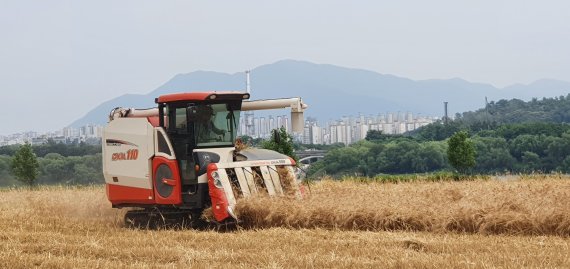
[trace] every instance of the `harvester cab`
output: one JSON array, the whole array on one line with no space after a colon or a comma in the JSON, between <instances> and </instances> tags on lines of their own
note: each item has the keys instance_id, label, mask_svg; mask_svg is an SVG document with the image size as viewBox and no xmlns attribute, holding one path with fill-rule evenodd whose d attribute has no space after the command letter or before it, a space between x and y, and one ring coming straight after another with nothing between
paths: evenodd
<instances>
[{"instance_id":1,"label":"harvester cab","mask_svg":"<svg viewBox=\"0 0 570 269\"><path fill-rule=\"evenodd\" d=\"M303 112L307 107L300 98L295 98L249 101L249 94L238 92L196 92L163 95L155 99L157 107L149 109L116 108L111 111L108 124L103 130L103 168L108 198L115 208L129 207L138 209L127 213L125 220L130 223L137 219L159 214L162 219L172 216L195 219L207 208L211 207L214 219L219 223L238 220L233 210L239 199L258 195L281 196L300 196L299 186L294 172L295 160L276 152L260 149L235 147L241 111L268 109L290 108L293 131L298 133L303 127Z\"/></svg>"}]
</instances>

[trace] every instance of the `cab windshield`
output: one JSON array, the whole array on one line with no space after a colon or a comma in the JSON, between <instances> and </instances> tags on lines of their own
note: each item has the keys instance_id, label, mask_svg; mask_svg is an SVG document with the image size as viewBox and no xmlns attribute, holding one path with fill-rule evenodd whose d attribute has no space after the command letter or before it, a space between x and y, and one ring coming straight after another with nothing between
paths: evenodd
<instances>
[{"instance_id":1,"label":"cab windshield","mask_svg":"<svg viewBox=\"0 0 570 269\"><path fill-rule=\"evenodd\" d=\"M239 122L240 110L233 110L229 104L200 104L188 108L190 114L194 119L189 122L189 124L194 124L194 132L196 144L197 147L203 147L232 146L236 138L238 124Z\"/></svg>"}]
</instances>

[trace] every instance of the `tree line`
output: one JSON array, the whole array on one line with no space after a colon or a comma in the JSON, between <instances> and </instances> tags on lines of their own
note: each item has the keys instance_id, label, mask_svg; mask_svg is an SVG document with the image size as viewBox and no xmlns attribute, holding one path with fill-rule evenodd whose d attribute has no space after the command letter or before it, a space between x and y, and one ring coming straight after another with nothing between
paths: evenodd
<instances>
[{"instance_id":1,"label":"tree line","mask_svg":"<svg viewBox=\"0 0 570 269\"><path fill-rule=\"evenodd\" d=\"M104 182L102 171L102 159L100 146L83 145L63 145L65 144L32 146L26 145L0 147L0 167L0 186L11 186L23 183L27 185L42 184L70 184L74 185L83 184L96 184ZM46 153L50 148L57 152ZM99 148L98 153L95 147ZM29 179L33 176L33 180Z\"/></svg>"},{"instance_id":2,"label":"tree line","mask_svg":"<svg viewBox=\"0 0 570 269\"><path fill-rule=\"evenodd\" d=\"M545 123L522 123L503 125L493 130L468 131L475 153L475 165L469 172L489 174L494 173L512 173L549 172L556 171L570 173L570 126L565 124ZM384 174L424 173L438 171L451 171L455 170L448 158L449 138L441 140L428 140L419 136L403 135L397 136L385 135L377 131L369 131L367 139L346 147L339 145L328 146L329 151L323 161L313 164L308 171L310 175L316 176L326 174L335 176L350 175L373 176ZM101 152L79 156L65 156L60 153L50 153L40 156L36 153L38 165L37 184L84 184L103 183ZM15 185L17 182L11 167L15 152L10 155L0 155L0 186ZM291 147L266 142L262 145L270 149L283 151L289 155L294 155ZM455 128L452 122L447 127L440 122L438 128ZM33 151L43 152L43 146L33 146ZM290 138L279 132L284 141L291 142ZM74 152L78 149L65 149L62 153ZM294 145L298 148L309 145Z\"/></svg>"},{"instance_id":3,"label":"tree line","mask_svg":"<svg viewBox=\"0 0 570 269\"><path fill-rule=\"evenodd\" d=\"M471 139L475 152L475 161L474 166L469 172L489 174L499 173L561 172L566 173L570 172L570 126L565 124L547 123L530 123L508 124L502 125L493 130L473 131L453 123L445 124L440 122L427 127L432 137L442 135L442 139L425 138L426 130L414 135L403 135L397 136L385 135L378 131L368 131L367 139L346 147L338 148L330 150L323 160L310 167L309 175L315 175L326 174L335 176L350 175L373 176L381 174L423 173L446 170L450 171L455 170L448 159L448 144L451 136L463 130Z\"/></svg>"},{"instance_id":4,"label":"tree line","mask_svg":"<svg viewBox=\"0 0 570 269\"><path fill-rule=\"evenodd\" d=\"M70 144L57 143L50 139L46 144L34 145L32 147L33 151L37 157L43 157L51 153L55 153L59 154L64 157L73 156L80 156L93 155L102 152L101 145L92 145L84 143ZM16 152L22 145L10 145L0 147L0 155L13 156Z\"/></svg>"},{"instance_id":5,"label":"tree line","mask_svg":"<svg viewBox=\"0 0 570 269\"><path fill-rule=\"evenodd\" d=\"M522 100L517 99L493 101L489 103L483 108L473 111L465 112L460 114L456 114L456 119L468 124L481 124L480 128L484 128L488 125L497 125L513 123L534 122L565 123L570 122L570 93L566 96L562 96L551 98L544 98L540 99L534 98L530 101L526 102Z\"/></svg>"},{"instance_id":6,"label":"tree line","mask_svg":"<svg viewBox=\"0 0 570 269\"><path fill-rule=\"evenodd\" d=\"M243 143L280 151L294 157L293 149L298 150L313 148L329 150L323 161L313 164L308 171L309 175L327 174L336 176L347 175L375 176L381 174L426 173L424 172L466 170L459 172L490 173L570 172L570 95L553 98L534 99L528 102L515 99L488 103L486 107L476 111L457 114L455 119L446 123L439 121L403 135L386 135L379 131L369 131L366 139L347 147L341 144L327 145L310 145L292 144L291 137L283 130L277 130L269 141L242 136ZM101 155L101 146L82 144L66 145L50 141L46 144L34 146L30 149L37 158L37 183L42 184L62 183L67 184L87 184L103 182ZM13 160L21 146L0 146L0 186L13 185L17 182L14 173ZM460 133L464 134L461 139L468 140L473 148L474 162L462 169L454 161L450 161L450 146L454 143L451 137ZM460 152L455 158L466 156ZM465 163L470 164L470 160L464 159Z\"/></svg>"}]
</instances>

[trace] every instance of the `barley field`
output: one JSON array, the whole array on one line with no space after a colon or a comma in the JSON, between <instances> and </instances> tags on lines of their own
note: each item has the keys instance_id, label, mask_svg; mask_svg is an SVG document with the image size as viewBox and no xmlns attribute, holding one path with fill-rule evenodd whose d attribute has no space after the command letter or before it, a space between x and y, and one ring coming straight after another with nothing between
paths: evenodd
<instances>
[{"instance_id":1,"label":"barley field","mask_svg":"<svg viewBox=\"0 0 570 269\"><path fill-rule=\"evenodd\" d=\"M41 187L35 190L5 189L0 191L0 268L217 268L224 267L253 268L487 268L492 267L515 268L570 268L570 178L563 176L535 176L531 178L510 178L453 182L367 183L355 181L339 181L324 180L310 185L305 200L263 198L242 200L236 210L243 222L238 230L225 232L169 229L141 230L123 227L122 219L125 211L111 208L106 199L103 186L85 187Z\"/></svg>"}]
</instances>

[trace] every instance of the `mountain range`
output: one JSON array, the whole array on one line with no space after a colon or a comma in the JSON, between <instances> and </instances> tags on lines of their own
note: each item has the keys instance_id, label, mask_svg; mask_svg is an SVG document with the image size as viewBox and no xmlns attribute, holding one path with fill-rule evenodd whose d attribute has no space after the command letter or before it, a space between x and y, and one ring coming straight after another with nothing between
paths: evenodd
<instances>
[{"instance_id":1,"label":"mountain range","mask_svg":"<svg viewBox=\"0 0 570 269\"><path fill-rule=\"evenodd\" d=\"M570 94L570 82L548 79L542 79L527 85L517 84L503 88L498 88L488 84L469 82L460 78L444 79L416 80L359 69L349 68L326 64L317 64L304 61L284 60L260 66L251 71L252 100L300 96L309 106L305 116L314 117L322 121L339 118L346 115L375 114L399 111L425 115L438 116L443 115L443 102L448 101L450 114L473 110L485 106L485 96L489 101L503 99L516 99L529 100L533 98L552 97ZM111 109L118 107L146 108L155 106L154 99L162 94L197 91L222 90L245 91L245 72L231 74L207 71L196 71L185 74L178 74L158 88L147 94L126 94L105 102L94 108L85 115L70 125L75 127L90 124L104 124ZM287 114L284 110L281 114Z\"/></svg>"}]
</instances>

